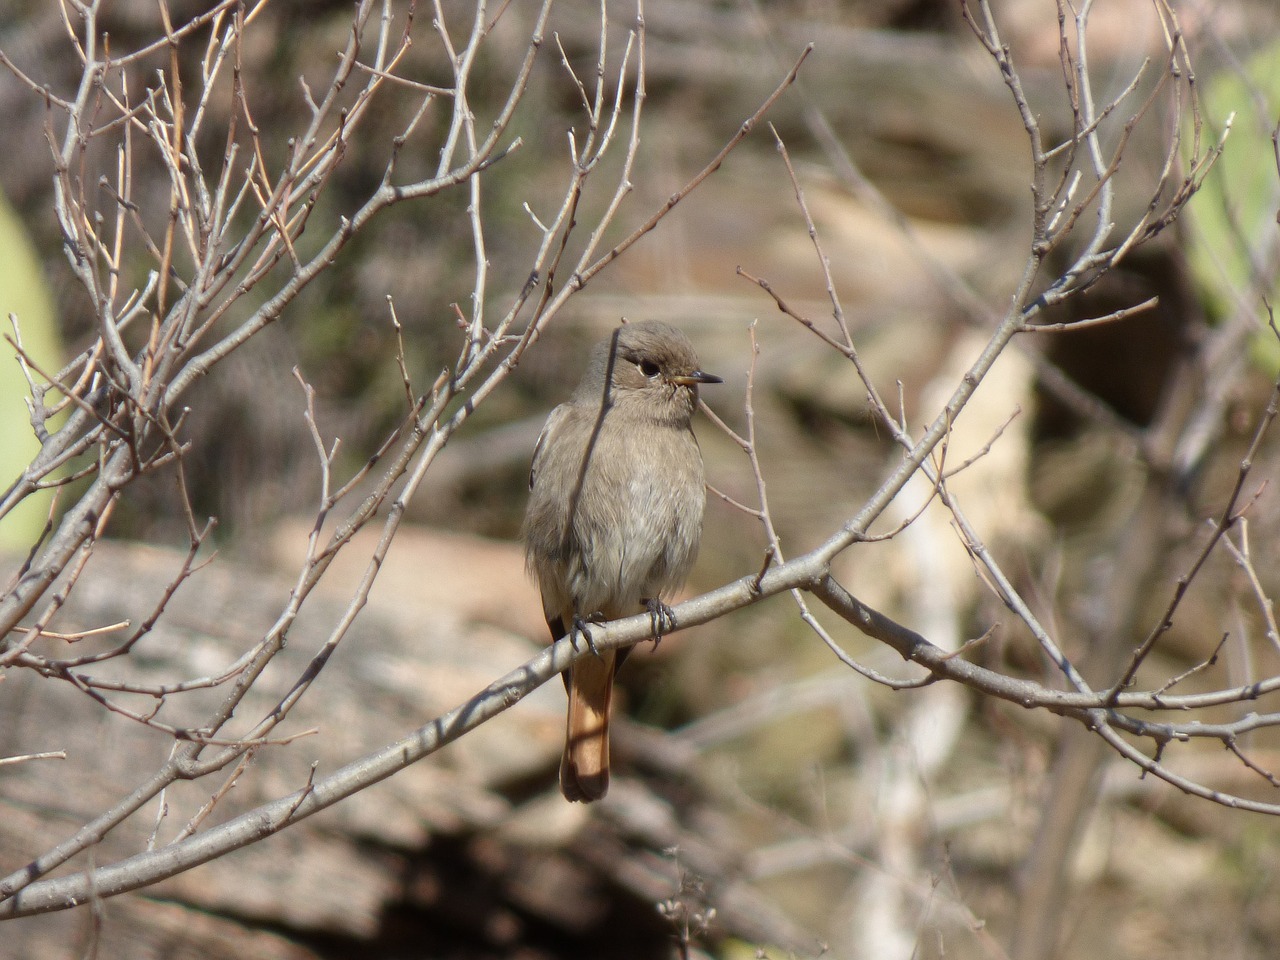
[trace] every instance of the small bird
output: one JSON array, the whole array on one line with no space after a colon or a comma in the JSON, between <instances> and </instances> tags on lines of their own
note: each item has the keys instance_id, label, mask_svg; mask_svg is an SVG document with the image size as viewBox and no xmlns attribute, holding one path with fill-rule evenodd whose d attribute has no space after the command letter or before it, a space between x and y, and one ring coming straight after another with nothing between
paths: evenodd
<instances>
[{"instance_id":1,"label":"small bird","mask_svg":"<svg viewBox=\"0 0 1280 960\"><path fill-rule=\"evenodd\" d=\"M662 598L684 583L699 546L705 501L704 464L691 424L700 384L722 383L722 379L700 370L692 344L682 332L662 322L646 321L621 325L593 348L583 377L569 400L552 410L535 447L530 478L530 496L524 524L527 566L539 583L545 617L554 642L569 633L591 643L588 623L610 620L648 610L653 619L655 640L675 623ZM609 716L614 676L629 650L605 651L576 660L564 677L569 699L565 746L560 769L560 787L567 800L589 802L605 796L609 780Z\"/></svg>"}]
</instances>

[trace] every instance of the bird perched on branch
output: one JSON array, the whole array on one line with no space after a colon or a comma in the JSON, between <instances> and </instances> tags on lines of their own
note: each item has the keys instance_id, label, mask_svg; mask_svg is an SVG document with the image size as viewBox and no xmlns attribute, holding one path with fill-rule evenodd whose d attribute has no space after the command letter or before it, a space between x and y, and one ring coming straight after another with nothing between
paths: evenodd
<instances>
[{"instance_id":1,"label":"bird perched on branch","mask_svg":"<svg viewBox=\"0 0 1280 960\"><path fill-rule=\"evenodd\" d=\"M611 620L648 610L653 620L655 640L676 625L663 599L683 583L693 563L700 539L705 500L704 465L691 425L700 385L723 381L699 369L696 353L684 333L662 322L647 321L622 325L592 349L584 374L570 399L553 410L535 446L524 532L527 565L538 581L546 620L554 642L567 634L591 644L589 623ZM614 676L629 650L595 651L577 660L564 675L569 699L565 747L560 769L560 787L567 800L589 802L605 796L609 780L609 716Z\"/></svg>"}]
</instances>

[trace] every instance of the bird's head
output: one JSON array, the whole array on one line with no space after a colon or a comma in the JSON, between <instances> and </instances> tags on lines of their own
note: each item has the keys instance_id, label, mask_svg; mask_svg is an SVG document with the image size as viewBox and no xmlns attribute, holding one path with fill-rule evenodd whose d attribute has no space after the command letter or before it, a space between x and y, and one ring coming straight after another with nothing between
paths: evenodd
<instances>
[{"instance_id":1,"label":"bird's head","mask_svg":"<svg viewBox=\"0 0 1280 960\"><path fill-rule=\"evenodd\" d=\"M671 418L689 420L696 405L698 385L723 382L721 378L701 370L692 344L681 331L661 321L640 321L622 325L593 350L587 375L579 389L594 394L589 399L611 405L641 406L659 419Z\"/></svg>"}]
</instances>

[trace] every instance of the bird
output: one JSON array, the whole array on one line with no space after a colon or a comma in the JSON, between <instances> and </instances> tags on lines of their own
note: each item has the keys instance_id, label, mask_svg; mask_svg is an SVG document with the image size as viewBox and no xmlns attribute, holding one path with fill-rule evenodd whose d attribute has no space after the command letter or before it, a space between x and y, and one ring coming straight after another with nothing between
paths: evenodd
<instances>
[{"instance_id":1,"label":"bird","mask_svg":"<svg viewBox=\"0 0 1280 960\"><path fill-rule=\"evenodd\" d=\"M570 398L552 411L535 445L529 482L530 492L523 528L527 567L538 583L551 640L584 637L593 654L576 659L564 676L568 697L565 744L559 774L561 791L568 801L590 802L604 797L609 785L609 719L614 677L630 649L595 651L588 625L648 611L652 619L655 641L675 627L674 617L663 599L684 584L699 547L706 498L704 464L691 424L701 384L723 383L720 377L701 371L694 348L684 333L661 320L623 323L592 348L582 377Z\"/></svg>"}]
</instances>

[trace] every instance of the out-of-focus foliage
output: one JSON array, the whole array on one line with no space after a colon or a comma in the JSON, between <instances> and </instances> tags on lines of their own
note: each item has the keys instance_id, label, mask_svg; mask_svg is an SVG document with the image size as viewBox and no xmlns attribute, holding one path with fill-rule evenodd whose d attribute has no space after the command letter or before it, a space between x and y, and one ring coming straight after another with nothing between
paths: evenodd
<instances>
[{"instance_id":1,"label":"out-of-focus foliage","mask_svg":"<svg viewBox=\"0 0 1280 960\"><path fill-rule=\"evenodd\" d=\"M1204 82L1205 137L1219 136L1230 121L1223 152L1187 214L1194 228L1188 248L1194 275L1209 311L1220 319L1240 311L1257 312L1262 296L1273 302L1280 287L1280 227L1280 178L1277 174L1278 161L1272 138L1277 118L1265 108L1280 99L1280 42L1258 51L1236 70L1226 65ZM1264 333L1256 339L1255 358L1270 371L1280 365L1280 346L1273 335Z\"/></svg>"},{"instance_id":2,"label":"out-of-focus foliage","mask_svg":"<svg viewBox=\"0 0 1280 960\"><path fill-rule=\"evenodd\" d=\"M23 347L32 360L47 372L54 373L60 364L61 347L51 296L38 259L22 222L5 197L0 193L0 299L0 314L6 334L15 339L15 331L11 316L16 319ZM25 414L24 397L29 389L12 345L5 343L0 355L0 476L6 481L20 472L40 448ZM0 549L27 549L34 540L45 522L52 494L29 498L0 523Z\"/></svg>"}]
</instances>

